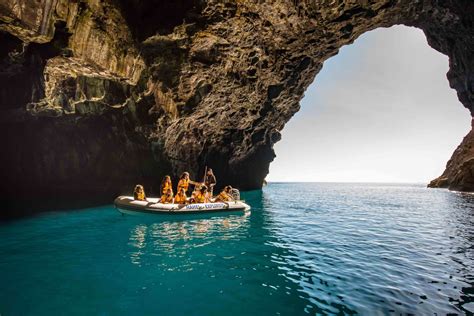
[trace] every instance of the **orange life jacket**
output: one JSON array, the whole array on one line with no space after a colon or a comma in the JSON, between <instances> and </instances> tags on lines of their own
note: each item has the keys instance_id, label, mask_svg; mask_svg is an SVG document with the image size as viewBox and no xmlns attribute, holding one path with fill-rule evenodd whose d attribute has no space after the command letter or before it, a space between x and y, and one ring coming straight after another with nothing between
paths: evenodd
<instances>
[{"instance_id":1,"label":"orange life jacket","mask_svg":"<svg viewBox=\"0 0 474 316\"><path fill-rule=\"evenodd\" d=\"M195 202L198 203L205 203L207 199L205 195L200 192L197 194L196 194L195 198Z\"/></svg>"},{"instance_id":2,"label":"orange life jacket","mask_svg":"<svg viewBox=\"0 0 474 316\"><path fill-rule=\"evenodd\" d=\"M175 198L174 203L177 204L185 204L187 202L187 198L185 194L181 196L180 194L176 195Z\"/></svg>"},{"instance_id":3,"label":"orange life jacket","mask_svg":"<svg viewBox=\"0 0 474 316\"><path fill-rule=\"evenodd\" d=\"M173 199L172 195L168 196L169 195L162 195L161 200L160 202L165 204L168 203L173 203Z\"/></svg>"},{"instance_id":4,"label":"orange life jacket","mask_svg":"<svg viewBox=\"0 0 474 316\"><path fill-rule=\"evenodd\" d=\"M184 188L185 192L187 192L189 185L189 180L187 179L182 179L180 180L179 180L177 189L178 191L178 193L181 188Z\"/></svg>"},{"instance_id":5,"label":"orange life jacket","mask_svg":"<svg viewBox=\"0 0 474 316\"><path fill-rule=\"evenodd\" d=\"M165 194L163 195L167 194L169 188L170 189L172 190L172 186L171 182L166 182L163 186L162 190L162 194Z\"/></svg>"},{"instance_id":6,"label":"orange life jacket","mask_svg":"<svg viewBox=\"0 0 474 316\"><path fill-rule=\"evenodd\" d=\"M142 192L137 192L136 194L136 198L134 199L138 200L143 201L145 200L145 194L142 190Z\"/></svg>"},{"instance_id":7,"label":"orange life jacket","mask_svg":"<svg viewBox=\"0 0 474 316\"><path fill-rule=\"evenodd\" d=\"M225 202L230 201L231 201L231 199L227 193L225 192L221 192L218 196L216 200Z\"/></svg>"}]
</instances>

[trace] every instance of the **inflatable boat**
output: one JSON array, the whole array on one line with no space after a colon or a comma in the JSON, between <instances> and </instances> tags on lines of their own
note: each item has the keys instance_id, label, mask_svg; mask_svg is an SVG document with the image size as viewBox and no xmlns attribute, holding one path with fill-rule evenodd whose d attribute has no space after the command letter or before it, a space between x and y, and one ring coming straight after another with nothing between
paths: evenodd
<instances>
[{"instance_id":1,"label":"inflatable boat","mask_svg":"<svg viewBox=\"0 0 474 316\"><path fill-rule=\"evenodd\" d=\"M234 202L218 202L206 203L184 204L164 204L158 202L159 198L149 198L145 201L134 200L133 196L120 196L115 199L114 203L117 210L124 214L136 214L145 213L163 215L176 215L217 213L240 212L245 212L250 210L250 206L242 201L238 200Z\"/></svg>"}]
</instances>

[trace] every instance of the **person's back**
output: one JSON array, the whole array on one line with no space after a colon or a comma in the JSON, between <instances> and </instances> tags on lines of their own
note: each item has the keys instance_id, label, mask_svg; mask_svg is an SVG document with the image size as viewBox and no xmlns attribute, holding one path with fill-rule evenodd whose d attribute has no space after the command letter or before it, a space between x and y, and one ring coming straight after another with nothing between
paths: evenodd
<instances>
[{"instance_id":1,"label":"person's back","mask_svg":"<svg viewBox=\"0 0 474 316\"><path fill-rule=\"evenodd\" d=\"M231 194L232 188L231 186L226 186L216 198L216 202L229 202L234 200Z\"/></svg>"},{"instance_id":2,"label":"person's back","mask_svg":"<svg viewBox=\"0 0 474 316\"><path fill-rule=\"evenodd\" d=\"M136 185L135 189L134 190L134 199L137 200L142 201L146 201L146 198L143 186L141 185Z\"/></svg>"},{"instance_id":3,"label":"person's back","mask_svg":"<svg viewBox=\"0 0 474 316\"><path fill-rule=\"evenodd\" d=\"M230 197L228 195L225 191L221 191L217 197L216 197L215 201L218 202L226 202L230 201Z\"/></svg>"}]
</instances>

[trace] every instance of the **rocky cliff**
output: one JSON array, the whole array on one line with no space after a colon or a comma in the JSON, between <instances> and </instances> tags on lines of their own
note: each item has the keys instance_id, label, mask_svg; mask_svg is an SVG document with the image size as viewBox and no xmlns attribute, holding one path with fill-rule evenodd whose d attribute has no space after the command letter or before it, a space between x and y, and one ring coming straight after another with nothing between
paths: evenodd
<instances>
[{"instance_id":1,"label":"rocky cliff","mask_svg":"<svg viewBox=\"0 0 474 316\"><path fill-rule=\"evenodd\" d=\"M471 123L472 129L465 137L453 154L452 158L448 162L444 173L439 177L431 181L428 186L434 188L439 187L444 188L448 188L452 190L463 191L474 191L474 119Z\"/></svg>"},{"instance_id":2,"label":"rocky cliff","mask_svg":"<svg viewBox=\"0 0 474 316\"><path fill-rule=\"evenodd\" d=\"M213 167L221 183L230 183L244 189L259 188L274 157L273 144L279 140L281 129L298 109L306 87L313 81L324 61L368 30L400 24L422 28L433 48L450 57L450 70L447 77L463 105L474 112L474 3L470 0L319 0L233 0L102 0L0 0L0 132L5 136L0 161L2 198L12 205L12 199L32 202L93 199L106 201L118 193L128 192L134 183L143 183L153 192L165 173L177 174L188 169L195 178L201 174L206 164ZM472 174L463 172L465 190L474 190ZM449 185L453 173L447 171L438 185ZM474 138L468 136L462 144L467 148ZM471 158L470 152L463 151L462 160ZM448 168L458 168L461 164L448 164ZM453 160L460 155L458 149Z\"/></svg>"}]
</instances>

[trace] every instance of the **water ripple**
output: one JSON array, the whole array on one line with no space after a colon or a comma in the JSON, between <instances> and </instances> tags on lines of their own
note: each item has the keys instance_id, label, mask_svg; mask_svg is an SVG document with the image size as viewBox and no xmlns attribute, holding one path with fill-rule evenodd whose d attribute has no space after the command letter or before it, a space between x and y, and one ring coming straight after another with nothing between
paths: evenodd
<instances>
[{"instance_id":1,"label":"water ripple","mask_svg":"<svg viewBox=\"0 0 474 316\"><path fill-rule=\"evenodd\" d=\"M276 240L269 243L279 248L286 248L290 254L283 256L273 256L272 260L277 264L287 278L298 285L305 294L316 299L315 308L320 308L328 303L343 305L362 314L371 313L375 311L410 313L460 313L467 311L463 306L474 301L473 284L469 281L474 267L473 255L474 197L442 191L429 191L420 187L367 186L341 185L330 190L322 185L310 185L311 191L301 184L293 190L305 194L291 195L292 200L281 191L288 189L283 186L276 188L266 196L274 206L269 216L268 225ZM304 208L305 202L299 196L315 203ZM335 193L341 194L342 198L336 197Z\"/></svg>"},{"instance_id":2,"label":"water ripple","mask_svg":"<svg viewBox=\"0 0 474 316\"><path fill-rule=\"evenodd\" d=\"M403 314L474 314L474 195L427 189L419 185L328 184L270 184L264 191L244 192L244 197L252 207L252 214L216 218L171 220L153 217L121 217L111 206L72 212L58 212L0 225L0 280L2 287L0 298L0 315L98 314L103 315L157 314L180 315L308 315L351 314L372 315Z\"/></svg>"}]
</instances>

